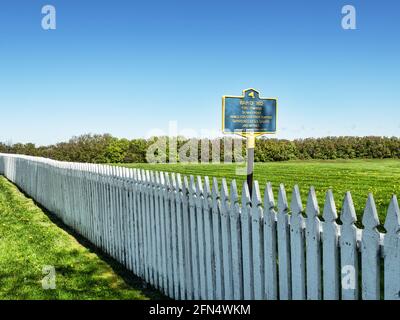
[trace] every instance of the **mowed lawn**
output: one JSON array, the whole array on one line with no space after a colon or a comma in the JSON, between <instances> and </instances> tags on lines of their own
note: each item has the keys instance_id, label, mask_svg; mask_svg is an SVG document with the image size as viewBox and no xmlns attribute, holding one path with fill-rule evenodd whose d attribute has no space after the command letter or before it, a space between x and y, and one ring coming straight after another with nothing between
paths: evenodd
<instances>
[{"instance_id":1,"label":"mowed lawn","mask_svg":"<svg viewBox=\"0 0 400 320\"><path fill-rule=\"evenodd\" d=\"M351 191L357 214L360 219L362 215L368 194L373 193L381 221L383 224L389 202L393 194L400 195L400 160L387 159L383 160L355 160L299 161L256 163L254 175L259 182L262 193L267 182L272 182L275 198L277 198L277 192L280 182L285 185L289 201L293 187L297 184L301 190L303 204L305 205L309 188L314 185L318 197L320 208L322 213L325 194L328 189L333 189L339 214L345 191ZM170 172L176 172L186 175L195 175L217 177L220 183L222 178L226 178L229 186L231 180L236 179L239 189L246 179L246 175L238 175L236 171L237 165L231 164L125 164L123 166Z\"/></svg>"},{"instance_id":2,"label":"mowed lawn","mask_svg":"<svg viewBox=\"0 0 400 320\"><path fill-rule=\"evenodd\" d=\"M128 275L120 266L117 274L118 264L114 263L114 268L91 250L83 246L71 235L59 227L39 208L29 199L19 192L17 188L0 175L0 299L126 299L139 299L162 298L160 294L155 291L144 289L141 281ZM56 274L56 290L43 290L42 281L45 275L41 271L45 265L54 266Z\"/></svg>"}]
</instances>

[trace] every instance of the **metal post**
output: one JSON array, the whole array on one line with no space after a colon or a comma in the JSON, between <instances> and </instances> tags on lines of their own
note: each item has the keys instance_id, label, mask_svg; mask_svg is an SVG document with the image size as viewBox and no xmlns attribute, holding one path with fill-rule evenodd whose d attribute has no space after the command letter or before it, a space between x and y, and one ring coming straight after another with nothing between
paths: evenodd
<instances>
[{"instance_id":1,"label":"metal post","mask_svg":"<svg viewBox=\"0 0 400 320\"><path fill-rule=\"evenodd\" d=\"M249 190L250 196L251 198L252 196L253 179L254 159L255 137L256 136L252 135L251 135L247 137L247 182Z\"/></svg>"}]
</instances>

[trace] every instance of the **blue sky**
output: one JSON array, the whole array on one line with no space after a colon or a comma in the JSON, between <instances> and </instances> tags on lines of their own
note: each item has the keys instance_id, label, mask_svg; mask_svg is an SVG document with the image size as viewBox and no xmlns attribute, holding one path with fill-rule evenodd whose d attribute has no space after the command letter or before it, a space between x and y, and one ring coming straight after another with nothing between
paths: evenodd
<instances>
[{"instance_id":1,"label":"blue sky","mask_svg":"<svg viewBox=\"0 0 400 320\"><path fill-rule=\"evenodd\" d=\"M291 138L334 135L400 135L400 2L396 0L328 0L203 1L67 0L1 0L0 5L0 141L25 142L31 141L40 144L50 144L84 133L110 133L116 136L130 138L146 136L152 129L158 128L168 134L168 121L177 121L179 133L190 128L200 135L202 130L221 131L221 95L240 95L242 90L251 87L258 89L263 97L277 97L279 105L278 138ZM41 28L41 8L47 4L55 5L57 12L57 30L45 31ZM342 30L341 25L341 8L348 3L357 8L357 30Z\"/></svg>"}]
</instances>

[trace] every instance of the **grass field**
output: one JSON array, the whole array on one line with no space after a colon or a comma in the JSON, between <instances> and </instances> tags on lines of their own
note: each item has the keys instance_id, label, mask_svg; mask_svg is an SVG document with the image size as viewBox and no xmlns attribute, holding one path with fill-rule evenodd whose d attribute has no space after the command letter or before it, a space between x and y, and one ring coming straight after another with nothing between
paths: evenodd
<instances>
[{"instance_id":1,"label":"grass field","mask_svg":"<svg viewBox=\"0 0 400 320\"><path fill-rule=\"evenodd\" d=\"M26 198L10 183L4 178L0 176L0 299L126 299L140 299L163 298L159 293L148 289L144 289L140 280L131 276L117 263L111 259L97 254L94 250L86 248L72 236L54 223L55 218L47 215L30 200ZM51 265L55 267L56 275L56 290L43 290L42 285L43 276L42 269L44 265Z\"/></svg>"},{"instance_id":2,"label":"grass field","mask_svg":"<svg viewBox=\"0 0 400 320\"><path fill-rule=\"evenodd\" d=\"M315 187L321 210L325 194L328 189L333 189L337 206L340 210L345 191L351 191L358 216L361 217L369 191L373 193L382 224L392 194L400 195L400 160L387 159L389 160L346 160L324 161L300 161L255 163L255 179L259 181L262 192L266 182L272 182L276 199L277 195L277 189L280 183L285 184L289 200L293 186L297 183L301 189L303 204L306 202L309 186ZM227 178L228 183L235 178L239 186L245 181L246 176L236 174L236 166L231 164L130 164L124 166L171 172L177 172L187 175L195 175L217 177L220 182L223 177Z\"/></svg>"}]
</instances>

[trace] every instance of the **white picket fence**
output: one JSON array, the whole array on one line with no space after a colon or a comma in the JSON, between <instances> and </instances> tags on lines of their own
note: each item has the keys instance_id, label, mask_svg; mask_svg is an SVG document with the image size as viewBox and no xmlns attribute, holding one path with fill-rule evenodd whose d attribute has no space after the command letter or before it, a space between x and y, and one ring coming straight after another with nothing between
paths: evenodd
<instances>
[{"instance_id":1,"label":"white picket fence","mask_svg":"<svg viewBox=\"0 0 400 320\"><path fill-rule=\"evenodd\" d=\"M400 299L400 212L396 196L392 196L385 223L386 234L381 234L376 228L379 224L373 196L369 195L362 221L364 229L355 227L356 216L350 192L345 195L339 226L333 193L328 190L321 220L314 188L310 189L307 204L304 211L298 187L294 188L289 210L284 185L279 186L277 205L270 184L266 185L264 197L260 194L258 182L254 183L252 200L244 183L240 200L235 181L231 183L229 193L226 181L219 187L216 179L185 177L179 175L95 164L70 163L19 155L0 154L0 172L38 202L94 244L123 264L134 273L170 297L177 299L322 299L330 300L345 299Z\"/></svg>"}]
</instances>

